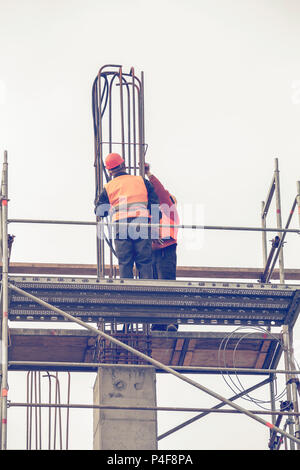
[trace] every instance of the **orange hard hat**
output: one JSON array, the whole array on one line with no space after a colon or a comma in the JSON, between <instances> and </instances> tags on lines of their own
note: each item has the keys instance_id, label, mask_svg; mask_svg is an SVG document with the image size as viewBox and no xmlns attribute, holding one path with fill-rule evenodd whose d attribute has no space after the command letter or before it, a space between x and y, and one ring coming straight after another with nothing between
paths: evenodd
<instances>
[{"instance_id":1,"label":"orange hard hat","mask_svg":"<svg viewBox=\"0 0 300 470\"><path fill-rule=\"evenodd\" d=\"M109 154L108 154L105 160L105 163L106 169L110 170L114 168L115 168L125 162L124 161L124 160L119 154L115 153L111 153Z\"/></svg>"}]
</instances>

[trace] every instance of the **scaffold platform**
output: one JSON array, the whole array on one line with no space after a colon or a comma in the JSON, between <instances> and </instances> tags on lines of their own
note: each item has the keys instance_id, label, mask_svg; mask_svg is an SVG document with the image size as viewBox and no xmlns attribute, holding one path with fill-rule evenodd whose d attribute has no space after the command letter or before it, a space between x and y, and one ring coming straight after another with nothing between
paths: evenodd
<instances>
[{"instance_id":1,"label":"scaffold platform","mask_svg":"<svg viewBox=\"0 0 300 470\"><path fill-rule=\"evenodd\" d=\"M137 280L27 276L9 277L10 284L66 312L80 320L108 327L109 334L164 364L173 367L181 367L186 373L201 372L199 368L211 369L223 366L258 371L276 368L282 353L281 334L266 334L268 326L294 325L300 310L300 288L294 285L185 281ZM68 322L64 317L21 294L10 289L9 298L9 321L14 322L40 322L48 324L46 328L9 328L9 369L19 370L38 367L38 363L47 363L47 369L66 370L72 365L72 369L88 371L96 370L94 363L138 363L125 352L100 339L95 333L82 329L48 328L49 322ZM243 328L248 326L254 328L251 334L235 333L199 331L193 331L194 326L200 325L234 326ZM191 331L151 331L150 324L175 323L179 325L190 325ZM120 329L123 325L136 325L125 332ZM144 327L139 330L139 324Z\"/></svg>"},{"instance_id":2,"label":"scaffold platform","mask_svg":"<svg viewBox=\"0 0 300 470\"><path fill-rule=\"evenodd\" d=\"M295 285L185 281L104 279L88 278L48 277L29 276L31 277L9 277L9 283L55 306L84 321L97 323L101 321L135 322L148 324L159 323L195 324L280 326L286 324L293 326L299 314L300 308L300 286ZM9 320L18 321L65 321L65 319L43 307L27 297L9 290Z\"/></svg>"}]
</instances>

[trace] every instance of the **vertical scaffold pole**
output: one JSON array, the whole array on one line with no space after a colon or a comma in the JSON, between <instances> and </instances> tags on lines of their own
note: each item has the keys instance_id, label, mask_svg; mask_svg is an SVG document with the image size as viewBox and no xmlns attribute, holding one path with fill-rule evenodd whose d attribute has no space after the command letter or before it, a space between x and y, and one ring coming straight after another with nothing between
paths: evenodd
<instances>
[{"instance_id":1,"label":"vertical scaffold pole","mask_svg":"<svg viewBox=\"0 0 300 470\"><path fill-rule=\"evenodd\" d=\"M297 201L298 210L299 224L299 228L300 226L300 181L297 181L297 197L296 195Z\"/></svg>"},{"instance_id":2,"label":"vertical scaffold pole","mask_svg":"<svg viewBox=\"0 0 300 470\"><path fill-rule=\"evenodd\" d=\"M263 262L263 267L265 267L267 262L267 236L266 231L262 231L262 242ZM261 225L264 230L266 227L266 220L265 207L265 203L266 202L262 201L261 218Z\"/></svg>"},{"instance_id":3,"label":"vertical scaffold pole","mask_svg":"<svg viewBox=\"0 0 300 470\"><path fill-rule=\"evenodd\" d=\"M2 284L1 282L0 295L0 303L1 307L0 309L1 313L0 318L0 348L1 346L0 353L1 372L0 377L0 392L2 389ZM2 206L1 202L2 198L2 183L1 181L0 192L0 258L2 261ZM2 435L2 401L1 392L0 394L0 447L1 449Z\"/></svg>"},{"instance_id":4,"label":"vertical scaffold pole","mask_svg":"<svg viewBox=\"0 0 300 470\"><path fill-rule=\"evenodd\" d=\"M285 368L286 372L287 400L293 404L293 411L298 414L298 402L297 391L294 374L289 371L295 370L295 367L293 359L293 346L292 329L287 325L283 325L283 331L282 329L283 336L284 354ZM289 420L289 433L292 435L299 436L300 429L299 426L299 417L295 415L295 421ZM295 449L295 443L292 441L290 441L290 449L293 450ZM299 451L299 444L296 445Z\"/></svg>"},{"instance_id":5,"label":"vertical scaffold pole","mask_svg":"<svg viewBox=\"0 0 300 470\"><path fill-rule=\"evenodd\" d=\"M283 325L282 332L284 351L284 357L286 376L285 374L286 380L286 393L287 399L290 403L292 401L291 390L289 383L290 377L288 370L289 372L289 360L288 353L289 355L288 329L288 325ZM294 427L290 419L289 421L289 433L293 435L294 435ZM291 442L291 449L294 449L294 443Z\"/></svg>"},{"instance_id":6,"label":"vertical scaffold pole","mask_svg":"<svg viewBox=\"0 0 300 470\"><path fill-rule=\"evenodd\" d=\"M293 375L293 391L294 407L296 412L300 412L299 411L298 392L295 381L295 377ZM296 185L297 191L296 199L298 208L299 228L300 226L300 181L297 181ZM296 416L296 434L298 437L300 433L300 429L299 416ZM294 361L292 356L291 364L293 369L295 370L295 366ZM289 336L292 340L292 331L290 328L290 334ZM300 451L300 447L298 443L297 448Z\"/></svg>"},{"instance_id":7,"label":"vertical scaffold pole","mask_svg":"<svg viewBox=\"0 0 300 470\"><path fill-rule=\"evenodd\" d=\"M295 413L299 413L298 392L296 382L296 378L295 374L291 373L291 381L290 379L291 387L291 391L293 403L293 410ZM290 370L296 370L296 366L294 360L293 334L293 330L291 326L289 326L288 331L289 360ZM295 414L294 420L295 418L295 436L298 437L300 436L300 431L299 416ZM300 450L300 446L297 442L297 450Z\"/></svg>"},{"instance_id":8,"label":"vertical scaffold pole","mask_svg":"<svg viewBox=\"0 0 300 470\"><path fill-rule=\"evenodd\" d=\"M2 349L2 356L1 360L2 366L1 403L2 416L1 417L1 450L6 450L7 446L7 405L8 383L8 236L7 232L8 204L8 174L7 153L5 150L4 157L2 179L2 194L1 198L2 216Z\"/></svg>"},{"instance_id":9,"label":"vertical scaffold pole","mask_svg":"<svg viewBox=\"0 0 300 470\"><path fill-rule=\"evenodd\" d=\"M270 397L271 409L274 413L276 410L275 393L275 389L274 380L276 380L275 374L270 374L270 382L269 386L270 392ZM272 422L274 426L276 423L276 416L274 415L272 415Z\"/></svg>"},{"instance_id":10,"label":"vertical scaffold pole","mask_svg":"<svg viewBox=\"0 0 300 470\"><path fill-rule=\"evenodd\" d=\"M277 228L282 229L281 205L280 190L279 171L278 158L275 158L275 169L274 173L275 183L276 207ZM283 250L283 245L282 247L279 254L279 265L280 283L284 285L284 271ZM278 236L281 238L282 234L278 232Z\"/></svg>"}]
</instances>

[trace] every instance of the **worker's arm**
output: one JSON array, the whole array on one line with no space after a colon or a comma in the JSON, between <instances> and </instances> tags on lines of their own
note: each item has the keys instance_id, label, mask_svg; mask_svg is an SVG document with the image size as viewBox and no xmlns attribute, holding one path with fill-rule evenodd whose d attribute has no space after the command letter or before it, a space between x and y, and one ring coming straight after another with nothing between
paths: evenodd
<instances>
[{"instance_id":1,"label":"worker's arm","mask_svg":"<svg viewBox=\"0 0 300 470\"><path fill-rule=\"evenodd\" d=\"M151 215L152 215L156 212L159 207L159 199L153 186L149 181L144 178L144 182L147 190L148 198L148 210L149 210Z\"/></svg>"},{"instance_id":2,"label":"worker's arm","mask_svg":"<svg viewBox=\"0 0 300 470\"><path fill-rule=\"evenodd\" d=\"M149 222L155 226L159 224L161 219L162 215L160 210L159 199L154 189L154 188L150 182L144 178L144 182L147 189L148 197L148 207L149 213L151 217ZM154 228L152 226L151 231L151 236L152 240L156 240L159 239L159 230L158 226Z\"/></svg>"},{"instance_id":3,"label":"worker's arm","mask_svg":"<svg viewBox=\"0 0 300 470\"><path fill-rule=\"evenodd\" d=\"M109 215L110 205L106 189L104 189L99 196L96 203L95 208L95 213L99 218L105 217Z\"/></svg>"},{"instance_id":4,"label":"worker's arm","mask_svg":"<svg viewBox=\"0 0 300 470\"><path fill-rule=\"evenodd\" d=\"M163 210L163 206L166 205L171 208L170 212L167 208L167 212L170 218L170 220L176 224L179 224L179 218L176 206L173 201L169 192L165 188L158 178L153 175L150 171L150 165L147 163L145 163L145 173L149 180L153 186L155 191L158 196L160 205L161 205L161 210Z\"/></svg>"},{"instance_id":5,"label":"worker's arm","mask_svg":"<svg viewBox=\"0 0 300 470\"><path fill-rule=\"evenodd\" d=\"M171 207L173 205L173 201L171 200L169 191L167 191L163 185L159 180L158 178L153 175L150 171L150 165L147 163L145 163L145 173L149 180L152 185L153 185L154 189L158 196L160 204L166 204Z\"/></svg>"}]
</instances>

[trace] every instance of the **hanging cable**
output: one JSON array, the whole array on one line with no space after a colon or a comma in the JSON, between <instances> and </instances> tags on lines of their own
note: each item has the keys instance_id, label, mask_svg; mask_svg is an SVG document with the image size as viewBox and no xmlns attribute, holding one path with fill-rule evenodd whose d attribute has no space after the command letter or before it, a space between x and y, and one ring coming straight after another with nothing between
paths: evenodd
<instances>
[{"instance_id":1,"label":"hanging cable","mask_svg":"<svg viewBox=\"0 0 300 470\"><path fill-rule=\"evenodd\" d=\"M227 385L235 394L238 389L239 392L246 391L242 384L239 378L237 373L236 360L237 350L242 340L255 332L249 332L241 337L237 342L233 350L233 369L235 369L235 375L238 386L236 383L228 372L225 375L222 370L223 366L224 368L228 367L226 360L226 351L228 351L228 345L229 341L233 339L233 335L238 331L249 327L238 327L233 331L223 338L220 344L218 352L218 359L220 370L222 377ZM271 400L262 400L253 397L246 393L242 398L247 401L250 401L254 403L258 406L264 409L263 404L269 404ZM261 332L267 334L275 340L283 348L281 341L270 332L260 327L251 327L253 330ZM275 401L280 400L284 396L286 392L286 388L280 393L275 392ZM221 354L223 351L223 360L221 363Z\"/></svg>"}]
</instances>

